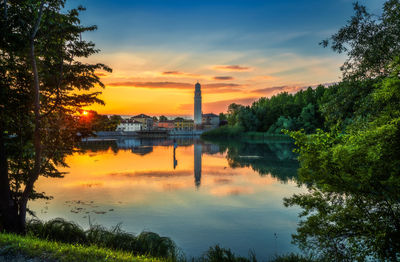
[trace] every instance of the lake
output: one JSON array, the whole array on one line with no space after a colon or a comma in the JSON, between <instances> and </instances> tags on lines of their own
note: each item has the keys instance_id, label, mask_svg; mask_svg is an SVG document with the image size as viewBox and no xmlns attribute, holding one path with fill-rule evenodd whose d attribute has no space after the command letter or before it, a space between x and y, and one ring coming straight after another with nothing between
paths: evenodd
<instances>
[{"instance_id":1,"label":"lake","mask_svg":"<svg viewBox=\"0 0 400 262\"><path fill-rule=\"evenodd\" d=\"M88 228L90 223L113 227L120 223L123 230L130 232L152 231L164 236L171 237L187 256L199 256L211 246L217 244L232 249L236 254L246 256L251 248L260 259L267 259L275 255L298 251L291 243L291 234L296 232L299 208L284 208L282 198L306 191L296 185L296 171L298 165L292 143L282 141L263 143L212 143L193 138L153 139L120 138L112 141L93 141L83 142L78 153L68 156L66 160L69 167L61 170L69 173L63 178L40 178L36 185L36 190L52 196L53 200L38 200L29 203L29 207L40 219L47 220L58 217L74 221L83 227Z\"/></svg>"}]
</instances>

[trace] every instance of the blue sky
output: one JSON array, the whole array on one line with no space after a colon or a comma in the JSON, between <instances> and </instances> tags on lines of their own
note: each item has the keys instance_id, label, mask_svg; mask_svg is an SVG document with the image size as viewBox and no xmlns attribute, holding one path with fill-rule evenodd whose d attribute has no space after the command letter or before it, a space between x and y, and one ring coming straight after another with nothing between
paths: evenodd
<instances>
[{"instance_id":1,"label":"blue sky","mask_svg":"<svg viewBox=\"0 0 400 262\"><path fill-rule=\"evenodd\" d=\"M90 59L109 64L114 70L114 74L103 77L105 83L111 83L111 89L123 89L126 95L130 93L144 101L154 103L152 91L173 93L188 102L168 109L171 114L175 111L190 113L189 108L191 93L184 95L178 84L189 84L198 80L205 84L215 84L215 77L230 76L229 84L240 85L243 91L239 94L238 90L229 91L229 85L217 96L213 90L205 98L206 103L221 104L218 110L236 98L249 103L256 98L254 90L286 86L290 87L286 91L293 92L304 86L338 81L341 74L338 67L344 62L344 57L318 45L320 41L330 36L346 23L353 13L352 6L353 1L345 0L284 0L280 1L242 0L147 0L138 1L118 0L109 1L100 0L70 0L67 4L67 8L82 5L88 9L81 16L82 23L87 25L96 24L99 30L86 34L83 38L94 41L103 52ZM366 5L371 12L379 13L384 0L365 0L359 2ZM238 65L250 70L216 70L218 65ZM170 85L155 87L158 83L178 83L176 89ZM117 102L117 96L111 96L106 99L111 99L112 104ZM270 96L276 92L267 92L258 96ZM180 74L162 74L174 71ZM153 83L146 86L142 83ZM142 111L138 107L135 112Z\"/></svg>"}]
</instances>

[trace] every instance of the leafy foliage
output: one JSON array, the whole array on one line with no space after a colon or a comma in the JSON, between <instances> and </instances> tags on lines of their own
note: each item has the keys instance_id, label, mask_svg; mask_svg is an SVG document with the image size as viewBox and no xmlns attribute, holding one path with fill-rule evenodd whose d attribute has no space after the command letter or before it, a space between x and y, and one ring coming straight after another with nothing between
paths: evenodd
<instances>
[{"instance_id":1,"label":"leafy foliage","mask_svg":"<svg viewBox=\"0 0 400 262\"><path fill-rule=\"evenodd\" d=\"M335 34L330 38L321 42L323 46L331 46L333 50L339 53L346 53L348 57L342 68L345 78L362 79L371 79L380 76L388 76L390 73L386 67L392 60L395 57L400 55L400 2L397 0L390 0L385 2L382 13L378 16L369 13L366 7L357 3L354 4L354 15L349 21L347 25L343 27Z\"/></svg>"},{"instance_id":2,"label":"leafy foliage","mask_svg":"<svg viewBox=\"0 0 400 262\"><path fill-rule=\"evenodd\" d=\"M366 115L361 115L344 130L334 130L327 132L320 130L315 134L307 135L303 131L291 132L292 137L296 140L301 166L299 170L300 180L309 187L310 193L294 196L284 201L287 206L300 205L304 210L300 215L306 219L301 222L294 240L300 247L313 253L323 260L332 261L332 257L337 261L362 261L372 256L377 259L395 261L400 258L400 190L400 81L399 77L400 67L399 60L397 57L387 70L391 74L374 85L374 90L362 101L372 101L369 105L373 109Z\"/></svg>"},{"instance_id":3,"label":"leafy foliage","mask_svg":"<svg viewBox=\"0 0 400 262\"><path fill-rule=\"evenodd\" d=\"M64 157L73 151L76 144L80 139L77 134L81 132L79 123L81 108L96 103L104 103L96 97L101 93L91 91L95 86L105 87L95 72L101 70L112 71L103 64L86 64L81 60L99 52L93 42L82 40L82 33L95 30L96 26L81 26L78 14L85 9L81 7L63 12L65 0L27 1L5 1L0 6L0 27L0 81L0 153L1 168L0 228L15 231L24 231L27 200L45 196L43 192L35 192L34 184L40 175L47 177L62 177L63 173L59 172L57 167L66 165Z\"/></svg>"}]
</instances>

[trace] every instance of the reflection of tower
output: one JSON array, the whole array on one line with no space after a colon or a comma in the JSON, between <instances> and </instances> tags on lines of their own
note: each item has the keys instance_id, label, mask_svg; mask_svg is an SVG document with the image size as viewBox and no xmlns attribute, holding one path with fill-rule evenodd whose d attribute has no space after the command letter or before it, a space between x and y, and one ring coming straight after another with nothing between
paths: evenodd
<instances>
[{"instance_id":1,"label":"reflection of tower","mask_svg":"<svg viewBox=\"0 0 400 262\"><path fill-rule=\"evenodd\" d=\"M194 143L194 170L195 184L197 188L200 187L201 182L202 164L202 145L200 144Z\"/></svg>"},{"instance_id":2,"label":"reflection of tower","mask_svg":"<svg viewBox=\"0 0 400 262\"><path fill-rule=\"evenodd\" d=\"M201 89L201 85L197 82L195 86L194 106L194 122L195 126L198 125L200 125L202 122L202 104Z\"/></svg>"},{"instance_id":3,"label":"reflection of tower","mask_svg":"<svg viewBox=\"0 0 400 262\"><path fill-rule=\"evenodd\" d=\"M174 138L173 154L173 168L175 169L178 163L176 159L176 154L175 154L176 152L177 144Z\"/></svg>"}]
</instances>

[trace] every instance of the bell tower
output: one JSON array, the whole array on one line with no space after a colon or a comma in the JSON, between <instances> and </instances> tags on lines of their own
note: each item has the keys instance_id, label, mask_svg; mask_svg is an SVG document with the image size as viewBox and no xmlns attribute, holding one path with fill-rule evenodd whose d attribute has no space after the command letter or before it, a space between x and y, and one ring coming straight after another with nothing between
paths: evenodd
<instances>
[{"instance_id":1,"label":"bell tower","mask_svg":"<svg viewBox=\"0 0 400 262\"><path fill-rule=\"evenodd\" d=\"M202 104L201 89L201 85L197 82L195 86L194 105L194 122L195 126L197 125L201 125L202 121Z\"/></svg>"}]
</instances>

